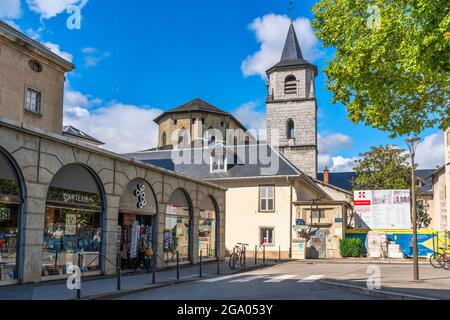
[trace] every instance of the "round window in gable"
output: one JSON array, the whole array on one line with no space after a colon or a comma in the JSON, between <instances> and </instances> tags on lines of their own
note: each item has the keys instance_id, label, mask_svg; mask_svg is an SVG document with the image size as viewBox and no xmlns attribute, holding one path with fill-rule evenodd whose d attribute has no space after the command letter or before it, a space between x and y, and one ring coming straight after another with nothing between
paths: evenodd
<instances>
[{"instance_id":1,"label":"round window in gable","mask_svg":"<svg viewBox=\"0 0 450 320\"><path fill-rule=\"evenodd\" d=\"M41 72L43 68L41 64L38 61L34 60L30 60L29 62L29 66L33 71L37 72Z\"/></svg>"}]
</instances>

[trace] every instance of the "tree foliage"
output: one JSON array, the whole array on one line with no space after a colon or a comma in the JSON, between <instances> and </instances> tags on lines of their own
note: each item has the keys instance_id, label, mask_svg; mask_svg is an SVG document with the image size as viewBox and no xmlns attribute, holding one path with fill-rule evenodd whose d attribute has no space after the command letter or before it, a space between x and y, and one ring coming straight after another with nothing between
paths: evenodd
<instances>
[{"instance_id":1,"label":"tree foliage","mask_svg":"<svg viewBox=\"0 0 450 320\"><path fill-rule=\"evenodd\" d=\"M405 151L394 146L386 145L387 146L372 147L370 151L365 153L360 154L360 159L356 160L356 166L354 169L356 176L353 181L353 190L379 190L402 189L408 189L410 185L409 178L410 169L406 160L408 159L408 155L403 152Z\"/></svg>"},{"instance_id":2,"label":"tree foliage","mask_svg":"<svg viewBox=\"0 0 450 320\"><path fill-rule=\"evenodd\" d=\"M450 108L449 101L450 23L448 0L319 0L313 8L315 18L313 25L318 36L326 47L332 47L336 50L333 59L327 62L326 73L328 80L328 88L333 94L333 103L342 103L348 111L350 120L356 123L362 122L375 128L391 132L392 137L413 133L418 134L425 129L439 125L443 130L450 125Z\"/></svg>"}]
</instances>

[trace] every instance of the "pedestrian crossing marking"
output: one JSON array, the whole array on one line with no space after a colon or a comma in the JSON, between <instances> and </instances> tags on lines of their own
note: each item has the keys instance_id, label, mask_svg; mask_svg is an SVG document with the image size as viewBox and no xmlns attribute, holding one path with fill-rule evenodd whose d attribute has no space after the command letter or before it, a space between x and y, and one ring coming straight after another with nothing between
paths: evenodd
<instances>
[{"instance_id":1,"label":"pedestrian crossing marking","mask_svg":"<svg viewBox=\"0 0 450 320\"><path fill-rule=\"evenodd\" d=\"M301 283L312 283L317 281L324 277L324 275L313 275L309 276L305 278L298 281L296 282Z\"/></svg>"},{"instance_id":2,"label":"pedestrian crossing marking","mask_svg":"<svg viewBox=\"0 0 450 320\"><path fill-rule=\"evenodd\" d=\"M242 276L242 274L235 274L231 275L225 276L214 278L202 280L198 281L200 282L205 282L209 283L216 282L224 280L226 280Z\"/></svg>"},{"instance_id":3,"label":"pedestrian crossing marking","mask_svg":"<svg viewBox=\"0 0 450 320\"><path fill-rule=\"evenodd\" d=\"M245 278L233 280L229 282L231 283L240 282L240 283L244 282L248 282L258 279L266 277L262 275L256 275L258 276L253 276Z\"/></svg>"},{"instance_id":4,"label":"pedestrian crossing marking","mask_svg":"<svg viewBox=\"0 0 450 320\"><path fill-rule=\"evenodd\" d=\"M296 277L298 275L280 275L282 276L275 277L265 281L263 282L270 283L275 283L282 282L282 281Z\"/></svg>"}]
</instances>

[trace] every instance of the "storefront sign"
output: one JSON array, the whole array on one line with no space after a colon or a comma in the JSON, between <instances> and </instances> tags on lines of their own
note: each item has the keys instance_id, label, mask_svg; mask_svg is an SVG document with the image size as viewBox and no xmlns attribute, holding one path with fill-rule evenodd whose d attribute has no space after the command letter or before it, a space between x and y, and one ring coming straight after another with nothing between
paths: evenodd
<instances>
[{"instance_id":1,"label":"storefront sign","mask_svg":"<svg viewBox=\"0 0 450 320\"><path fill-rule=\"evenodd\" d=\"M142 179L135 179L128 184L121 197L120 202L120 211L125 212L134 212L137 214L157 214L156 202L151 188L149 184Z\"/></svg>"},{"instance_id":2,"label":"storefront sign","mask_svg":"<svg viewBox=\"0 0 450 320\"><path fill-rule=\"evenodd\" d=\"M296 219L296 225L305 225L305 221L302 219Z\"/></svg>"},{"instance_id":3,"label":"storefront sign","mask_svg":"<svg viewBox=\"0 0 450 320\"><path fill-rule=\"evenodd\" d=\"M343 221L343 219L341 218L335 218L335 223L342 223Z\"/></svg>"},{"instance_id":4,"label":"storefront sign","mask_svg":"<svg viewBox=\"0 0 450 320\"><path fill-rule=\"evenodd\" d=\"M92 201L91 197L87 195L74 193L65 193L63 194L64 202L69 203L73 203L90 204Z\"/></svg>"}]
</instances>

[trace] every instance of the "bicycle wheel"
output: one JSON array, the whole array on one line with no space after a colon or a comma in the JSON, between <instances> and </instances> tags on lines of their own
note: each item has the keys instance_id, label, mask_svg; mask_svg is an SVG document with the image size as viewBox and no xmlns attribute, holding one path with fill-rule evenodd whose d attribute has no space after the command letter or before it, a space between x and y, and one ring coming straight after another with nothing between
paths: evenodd
<instances>
[{"instance_id":1,"label":"bicycle wheel","mask_svg":"<svg viewBox=\"0 0 450 320\"><path fill-rule=\"evenodd\" d=\"M245 258L245 251L244 251L240 253L239 258L239 263L242 268L246 266L246 262L244 256Z\"/></svg>"},{"instance_id":2,"label":"bicycle wheel","mask_svg":"<svg viewBox=\"0 0 450 320\"><path fill-rule=\"evenodd\" d=\"M237 258L235 253L232 253L229 258L229 268L233 270L235 269L236 262L236 258Z\"/></svg>"},{"instance_id":3,"label":"bicycle wheel","mask_svg":"<svg viewBox=\"0 0 450 320\"><path fill-rule=\"evenodd\" d=\"M429 260L430 264L435 268L441 268L445 267L447 258L443 255L438 253L432 253L434 254L430 255Z\"/></svg>"}]
</instances>

